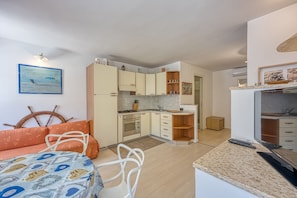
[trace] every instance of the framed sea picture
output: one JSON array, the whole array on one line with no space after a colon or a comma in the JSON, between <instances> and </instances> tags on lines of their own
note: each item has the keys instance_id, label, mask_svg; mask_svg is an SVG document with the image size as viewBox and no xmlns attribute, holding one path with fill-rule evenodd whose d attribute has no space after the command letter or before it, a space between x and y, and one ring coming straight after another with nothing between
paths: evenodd
<instances>
[{"instance_id":1,"label":"framed sea picture","mask_svg":"<svg viewBox=\"0 0 297 198\"><path fill-rule=\"evenodd\" d=\"M18 90L20 94L62 94L62 69L36 66L22 64L18 64L18 75L19 79L18 84Z\"/></svg>"}]
</instances>

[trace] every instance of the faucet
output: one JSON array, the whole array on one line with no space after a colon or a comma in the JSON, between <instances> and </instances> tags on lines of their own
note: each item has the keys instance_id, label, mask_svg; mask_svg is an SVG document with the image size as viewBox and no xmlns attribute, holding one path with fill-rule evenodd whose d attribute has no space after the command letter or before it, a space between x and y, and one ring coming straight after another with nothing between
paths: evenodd
<instances>
[{"instance_id":1,"label":"faucet","mask_svg":"<svg viewBox=\"0 0 297 198\"><path fill-rule=\"evenodd\" d=\"M290 115L291 113L294 109L295 108L286 108L285 111L285 115Z\"/></svg>"},{"instance_id":2,"label":"faucet","mask_svg":"<svg viewBox=\"0 0 297 198\"><path fill-rule=\"evenodd\" d=\"M163 111L163 107L164 109L163 105L159 105L157 106L159 110L159 111Z\"/></svg>"}]
</instances>

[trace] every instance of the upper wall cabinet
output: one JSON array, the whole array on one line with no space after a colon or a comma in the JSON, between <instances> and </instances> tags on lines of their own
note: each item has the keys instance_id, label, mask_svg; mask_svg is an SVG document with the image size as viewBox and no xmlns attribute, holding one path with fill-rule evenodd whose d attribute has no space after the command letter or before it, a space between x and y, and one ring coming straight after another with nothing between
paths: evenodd
<instances>
[{"instance_id":1,"label":"upper wall cabinet","mask_svg":"<svg viewBox=\"0 0 297 198\"><path fill-rule=\"evenodd\" d=\"M146 95L145 91L146 89L145 74L143 73L136 73L136 95L142 96Z\"/></svg>"},{"instance_id":2,"label":"upper wall cabinet","mask_svg":"<svg viewBox=\"0 0 297 198\"><path fill-rule=\"evenodd\" d=\"M131 72L127 71L119 70L119 90L122 91L136 91L136 76L135 72Z\"/></svg>"},{"instance_id":3,"label":"upper wall cabinet","mask_svg":"<svg viewBox=\"0 0 297 198\"><path fill-rule=\"evenodd\" d=\"M156 80L156 75L154 74L146 74L146 95L155 95L155 88L156 82L155 78Z\"/></svg>"},{"instance_id":4,"label":"upper wall cabinet","mask_svg":"<svg viewBox=\"0 0 297 198\"><path fill-rule=\"evenodd\" d=\"M162 73L157 73L156 76L156 95L166 95L166 72L160 72Z\"/></svg>"}]
</instances>

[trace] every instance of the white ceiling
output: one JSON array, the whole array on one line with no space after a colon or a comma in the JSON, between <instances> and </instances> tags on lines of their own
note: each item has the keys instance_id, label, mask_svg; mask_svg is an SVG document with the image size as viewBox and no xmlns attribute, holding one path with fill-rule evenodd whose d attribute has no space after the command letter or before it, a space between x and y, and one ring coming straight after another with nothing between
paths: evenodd
<instances>
[{"instance_id":1,"label":"white ceiling","mask_svg":"<svg viewBox=\"0 0 297 198\"><path fill-rule=\"evenodd\" d=\"M297 0L61 0L57 1L51 0L0 0L0 37L21 41L32 46L36 46L46 54L46 49L54 49L59 52L76 53L98 57L106 57L112 60L148 67L154 67L159 66L177 61L181 61L212 70L221 70L245 65L247 41L247 21L254 19L297 2Z\"/></svg>"}]
</instances>

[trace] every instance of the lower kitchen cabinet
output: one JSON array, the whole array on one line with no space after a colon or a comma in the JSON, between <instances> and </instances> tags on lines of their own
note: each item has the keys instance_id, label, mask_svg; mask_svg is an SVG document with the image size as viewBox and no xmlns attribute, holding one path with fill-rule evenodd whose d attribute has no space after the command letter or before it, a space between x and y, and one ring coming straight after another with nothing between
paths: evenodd
<instances>
[{"instance_id":1,"label":"lower kitchen cabinet","mask_svg":"<svg viewBox=\"0 0 297 198\"><path fill-rule=\"evenodd\" d=\"M151 112L151 134L156 136L160 137L160 131L161 133L160 126L160 119L161 113L157 112Z\"/></svg>"},{"instance_id":2,"label":"lower kitchen cabinet","mask_svg":"<svg viewBox=\"0 0 297 198\"><path fill-rule=\"evenodd\" d=\"M172 140L172 115L167 113L161 113L161 137L169 140Z\"/></svg>"},{"instance_id":3,"label":"lower kitchen cabinet","mask_svg":"<svg viewBox=\"0 0 297 198\"><path fill-rule=\"evenodd\" d=\"M176 141L189 141L193 139L194 137L194 114L176 114L172 115L172 137L173 135L172 139Z\"/></svg>"},{"instance_id":4,"label":"lower kitchen cabinet","mask_svg":"<svg viewBox=\"0 0 297 198\"><path fill-rule=\"evenodd\" d=\"M141 136L142 136L150 135L151 121L150 123L151 118L150 114L152 113L148 112L144 112L142 113L141 114Z\"/></svg>"},{"instance_id":5,"label":"lower kitchen cabinet","mask_svg":"<svg viewBox=\"0 0 297 198\"><path fill-rule=\"evenodd\" d=\"M289 149L295 151L297 151L297 119L284 118L280 118L282 119L279 119L279 144L284 148Z\"/></svg>"}]
</instances>

